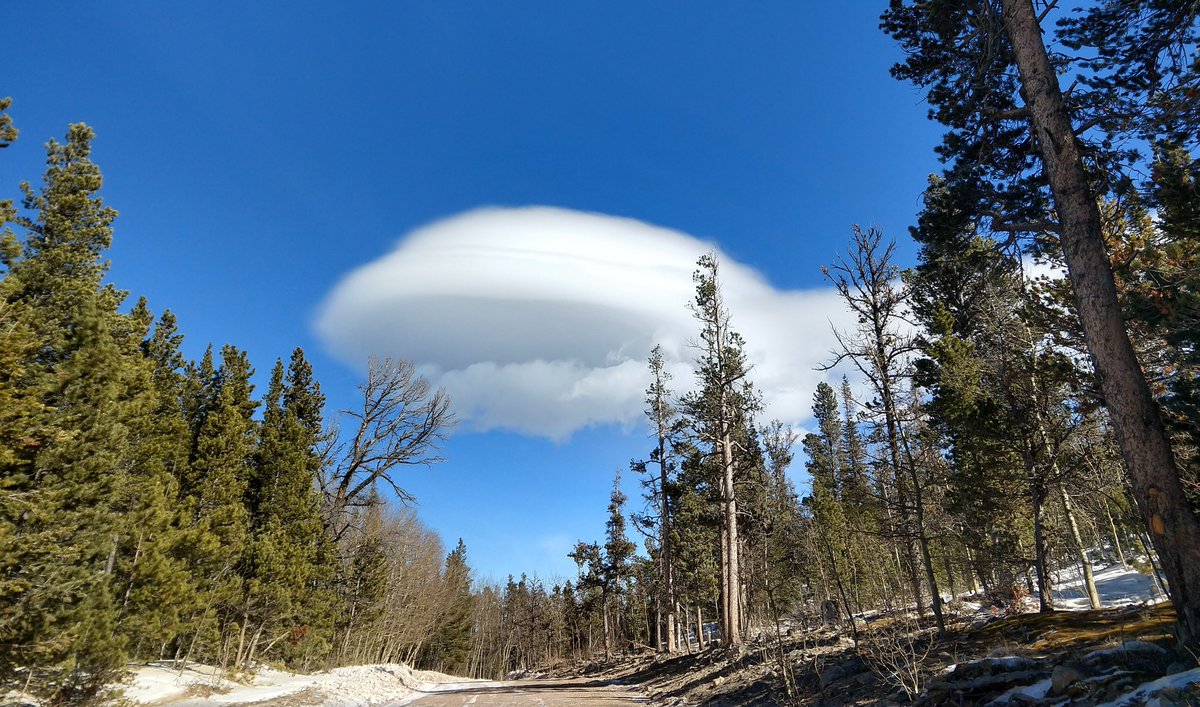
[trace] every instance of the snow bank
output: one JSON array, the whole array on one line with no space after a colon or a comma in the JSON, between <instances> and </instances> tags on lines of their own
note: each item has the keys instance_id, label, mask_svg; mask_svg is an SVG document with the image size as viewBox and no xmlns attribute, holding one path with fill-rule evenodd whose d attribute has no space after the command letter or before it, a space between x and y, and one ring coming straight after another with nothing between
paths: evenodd
<instances>
[{"instance_id":1,"label":"snow bank","mask_svg":"<svg viewBox=\"0 0 1200 707\"><path fill-rule=\"evenodd\" d=\"M403 664L387 664L343 667L324 673L308 675L288 673L271 669L261 669L249 683L240 683L219 677L217 670L207 666L190 666L184 670L173 669L168 665L143 666L134 671L132 683L126 687L125 696L136 703L185 707L205 705L228 705L243 704L303 693L304 703L352 706L378 704L405 704L425 692L437 691L440 686L468 682L462 679L430 671L416 671Z\"/></svg>"}]
</instances>

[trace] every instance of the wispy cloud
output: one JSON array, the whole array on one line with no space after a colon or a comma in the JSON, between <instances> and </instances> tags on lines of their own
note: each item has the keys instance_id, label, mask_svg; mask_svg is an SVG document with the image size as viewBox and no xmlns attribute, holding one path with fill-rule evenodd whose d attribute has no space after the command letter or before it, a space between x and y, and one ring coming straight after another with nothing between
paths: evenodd
<instances>
[{"instance_id":1,"label":"wispy cloud","mask_svg":"<svg viewBox=\"0 0 1200 707\"><path fill-rule=\"evenodd\" d=\"M645 360L653 345L662 344L678 389L690 388L697 326L686 306L694 297L692 275L697 258L715 246L692 236L631 219L545 207L475 210L414 230L389 254L350 273L328 294L316 318L317 331L332 352L356 366L373 354L409 358L450 393L461 421L472 430L504 429L561 440L589 424L632 424L641 419L648 375ZM829 321L845 329L852 322L831 288L789 292L772 287L758 272L719 253L723 282L735 329L744 334L756 384L763 394L768 416L798 424L809 417L813 390L824 375L814 370L833 347Z\"/></svg>"}]
</instances>

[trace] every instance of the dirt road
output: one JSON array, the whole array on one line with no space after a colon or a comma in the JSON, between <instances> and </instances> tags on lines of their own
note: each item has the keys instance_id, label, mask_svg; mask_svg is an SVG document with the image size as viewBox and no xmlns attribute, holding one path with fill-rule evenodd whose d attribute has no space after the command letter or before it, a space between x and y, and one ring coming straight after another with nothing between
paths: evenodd
<instances>
[{"instance_id":1,"label":"dirt road","mask_svg":"<svg viewBox=\"0 0 1200 707\"><path fill-rule=\"evenodd\" d=\"M649 700L631 688L578 678L573 679L512 681L500 683L447 685L435 692L428 693L414 700L403 702L414 707L458 707L468 705L475 707L569 707L575 705L585 705L589 707L624 707L649 704Z\"/></svg>"}]
</instances>

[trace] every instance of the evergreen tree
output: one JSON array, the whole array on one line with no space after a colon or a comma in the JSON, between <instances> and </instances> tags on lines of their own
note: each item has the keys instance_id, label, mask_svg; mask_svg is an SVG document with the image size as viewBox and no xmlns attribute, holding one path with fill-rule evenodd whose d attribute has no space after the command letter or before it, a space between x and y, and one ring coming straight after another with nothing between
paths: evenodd
<instances>
[{"instance_id":1,"label":"evergreen tree","mask_svg":"<svg viewBox=\"0 0 1200 707\"><path fill-rule=\"evenodd\" d=\"M1197 9L1194 4L1166 2L1095 3L1063 27L1060 37L1075 58L1085 90L1064 92L1058 80L1067 55L1049 51L1040 15L1031 0L977 0L959 3L892 2L883 16L883 27L905 48L906 60L893 68L893 74L927 89L933 116L948 127L940 152L950 163L952 179L972 185L971 211L989 220L991 232L1025 233L1059 241L1068 270L1079 318L1143 518L1160 556L1178 615L1181 643L1194 647L1200 643L1200 525L1177 472L1171 441L1126 329L1104 237L1099 202L1103 196L1127 192L1138 162L1138 153L1113 147L1131 136L1145 140L1195 138L1198 121L1189 87L1196 74Z\"/></svg>"},{"instance_id":2,"label":"evergreen tree","mask_svg":"<svg viewBox=\"0 0 1200 707\"><path fill-rule=\"evenodd\" d=\"M93 306L85 301L94 298L97 311L105 315L115 311L125 294L101 283L109 264L101 257L111 244L116 211L105 205L98 193L104 183L99 168L90 158L94 133L86 124L70 124L64 144L52 139L47 143L47 168L42 189L36 190L26 182L22 183L23 207L34 216L19 216L13 220L27 231L20 260L10 265L6 278L15 280L10 300L25 302L39 313L32 325L42 348L38 360L45 376L56 363L61 362L70 348L72 323L81 306Z\"/></svg>"},{"instance_id":3,"label":"evergreen tree","mask_svg":"<svg viewBox=\"0 0 1200 707\"><path fill-rule=\"evenodd\" d=\"M230 345L222 349L222 364L217 373L215 396L199 430L194 450L185 504L192 523L187 541L190 568L200 596L202 612L192 617L190 629L196 639L192 642L211 658L221 649L222 631L246 629L238 609L243 591L241 567L247 547L250 519L246 504L256 432L251 416L255 403L251 400L250 367L243 353Z\"/></svg>"},{"instance_id":4,"label":"evergreen tree","mask_svg":"<svg viewBox=\"0 0 1200 707\"><path fill-rule=\"evenodd\" d=\"M843 504L839 480L845 476L845 457L841 446L843 427L839 412L838 402L833 389L828 383L821 382L814 396L813 417L818 426L818 432L806 435L802 445L808 457L807 469L812 479L812 494L809 500L818 542L828 567L832 585L825 588L828 593L826 599L836 598L848 617L853 614L847 584L849 568L844 565L850 556L848 518Z\"/></svg>"},{"instance_id":5,"label":"evergreen tree","mask_svg":"<svg viewBox=\"0 0 1200 707\"><path fill-rule=\"evenodd\" d=\"M308 610L320 591L321 549L325 536L312 461L315 439L293 411L284 407L287 393L283 363L276 361L265 400L265 410L247 491L250 535L241 569L245 579L240 621L249 637L240 642L236 665L250 665L263 643L268 648L280 645L296 650L295 644L310 631Z\"/></svg>"},{"instance_id":6,"label":"evergreen tree","mask_svg":"<svg viewBox=\"0 0 1200 707\"><path fill-rule=\"evenodd\" d=\"M656 644L660 651L673 652L677 649L676 624L676 600L674 586L675 569L671 541L673 520L670 499L670 488L674 471L674 461L671 444L678 422L669 384L672 375L667 371L661 347L656 345L651 352L649 363L652 382L646 393L646 414L654 431L657 442L649 461L634 465L636 470L648 475L652 466L657 473L649 476L643 483L649 490L646 499L657 513L635 517L635 524L656 527L656 554L657 564L655 601L656 611Z\"/></svg>"},{"instance_id":7,"label":"evergreen tree","mask_svg":"<svg viewBox=\"0 0 1200 707\"><path fill-rule=\"evenodd\" d=\"M44 185L38 190L22 184L28 217L14 218L9 203L3 215L27 231L22 241L5 234L2 319L11 315L0 349L13 358L1 389L18 404L5 412L15 443L2 445L4 498L0 537L7 546L4 585L19 608L5 611L4 644L18 653L3 658L29 665L26 678L36 691L63 699L94 694L122 663L127 611L139 609L140 589L169 598L179 575L163 554L171 522L166 507L170 492L155 453L159 441L153 421L154 392L138 346L149 322L149 309L140 301L127 316L116 311L125 294L102 282L108 264L101 259L112 238L113 211L97 195L103 181L99 169L90 159L92 130L78 123L69 127L66 142L49 141ZM170 609L159 604L143 616L150 623L170 622Z\"/></svg>"},{"instance_id":8,"label":"evergreen tree","mask_svg":"<svg viewBox=\"0 0 1200 707\"><path fill-rule=\"evenodd\" d=\"M440 616L429 645L426 662L438 670L452 674L461 674L466 667L469 647L471 642L474 604L474 599L471 589L471 580L465 544L461 538L455 548L446 557L443 578L445 597L445 607Z\"/></svg>"},{"instance_id":9,"label":"evergreen tree","mask_svg":"<svg viewBox=\"0 0 1200 707\"><path fill-rule=\"evenodd\" d=\"M38 450L27 484L13 490L5 511L17 513L4 519L12 541L6 553L5 604L0 631L0 662L6 682L30 685L30 690L62 701L92 697L115 676L124 663L123 645L116 633L117 608L111 580L119 523L114 506L121 481L117 472L125 430L117 409L119 353L104 323L105 317L86 299L81 299L67 354L58 368L57 384L50 396L55 404L46 421L53 433Z\"/></svg>"},{"instance_id":10,"label":"evergreen tree","mask_svg":"<svg viewBox=\"0 0 1200 707\"><path fill-rule=\"evenodd\" d=\"M126 475L116 506L122 520L116 557L114 577L120 602L120 631L135 656L159 657L154 651L167 644L180 630L180 616L193 600L182 546L181 519L178 506L178 470L186 465L187 439L186 427L172 392L159 383L157 363L144 354L151 339L148 330L153 317L142 299L127 317L118 317L121 327L123 411L127 432Z\"/></svg>"},{"instance_id":11,"label":"evergreen tree","mask_svg":"<svg viewBox=\"0 0 1200 707\"><path fill-rule=\"evenodd\" d=\"M721 560L720 555L721 513L715 473L698 448L682 440L677 453L681 460L680 477L674 489L671 505L675 510L675 522L672 526L671 541L677 568L676 589L679 601L684 608L682 619L685 626L696 620L696 638L702 648L705 640L700 628L705 610L718 604L720 596Z\"/></svg>"},{"instance_id":12,"label":"evergreen tree","mask_svg":"<svg viewBox=\"0 0 1200 707\"><path fill-rule=\"evenodd\" d=\"M750 418L759 407L759 402L747 378L748 368L742 336L732 329L719 274L719 263L714 252L700 258L693 276L697 295L690 306L701 328L702 354L696 373L700 390L686 399L684 404L694 435L718 462L714 472L721 510L721 608L722 636L727 645L739 645L744 638L742 621L745 608L738 522L737 476L739 471L753 468L736 450L739 432L747 434L751 425Z\"/></svg>"},{"instance_id":13,"label":"evergreen tree","mask_svg":"<svg viewBox=\"0 0 1200 707\"><path fill-rule=\"evenodd\" d=\"M11 97L0 98L0 149L7 147L18 138L19 132L14 125L10 116L6 112L11 106L12 101Z\"/></svg>"},{"instance_id":14,"label":"evergreen tree","mask_svg":"<svg viewBox=\"0 0 1200 707\"><path fill-rule=\"evenodd\" d=\"M623 509L627 499L620 487L620 470L615 475L613 488L610 499L604 544L579 542L569 556L576 561L580 573L578 585L586 591L594 592L593 608L598 603L602 623L606 658L610 655L616 638L622 633L621 618L623 614L624 585L631 576L631 563L636 547L626 536Z\"/></svg>"}]
</instances>

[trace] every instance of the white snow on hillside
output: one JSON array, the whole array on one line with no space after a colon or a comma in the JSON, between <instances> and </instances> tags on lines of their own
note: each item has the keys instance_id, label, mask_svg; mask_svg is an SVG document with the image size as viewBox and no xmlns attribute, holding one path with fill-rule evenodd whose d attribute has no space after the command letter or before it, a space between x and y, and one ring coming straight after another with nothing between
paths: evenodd
<instances>
[{"instance_id":1,"label":"white snow on hillside","mask_svg":"<svg viewBox=\"0 0 1200 707\"><path fill-rule=\"evenodd\" d=\"M1156 604L1166 600L1153 578L1136 570L1117 564L1093 566L1094 579L1103 608L1142 604ZM1090 608L1086 592L1083 587L1082 572L1080 566L1076 564L1054 573L1054 596L1056 608L1066 610L1078 609L1085 610Z\"/></svg>"}]
</instances>

